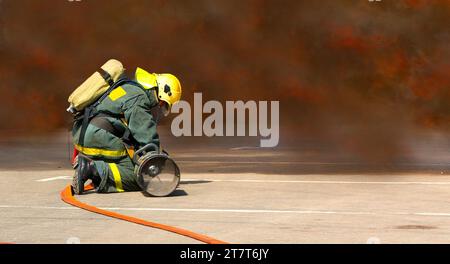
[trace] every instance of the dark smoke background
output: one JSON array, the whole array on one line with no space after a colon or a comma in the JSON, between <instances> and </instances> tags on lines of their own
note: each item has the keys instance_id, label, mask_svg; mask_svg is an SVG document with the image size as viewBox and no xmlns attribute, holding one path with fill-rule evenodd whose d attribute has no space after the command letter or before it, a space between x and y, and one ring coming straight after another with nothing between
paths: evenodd
<instances>
[{"instance_id":1,"label":"dark smoke background","mask_svg":"<svg viewBox=\"0 0 450 264\"><path fill-rule=\"evenodd\" d=\"M202 92L205 100L279 100L281 105L281 146L298 142L313 141L337 150L349 152L370 161L393 161L403 153L411 150L406 147L405 142L415 142L423 132L446 135L450 126L450 0L384 0L377 2L362 0L304 1L256 1L201 0L197 1L97 0L68 1L60 0L0 0L0 131L26 131L31 134L42 133L65 127L70 119L65 110L67 106L66 99L72 90L109 58L118 58L131 70L138 66L157 72L173 72L182 80L185 100L192 101L194 92Z\"/></svg>"}]
</instances>

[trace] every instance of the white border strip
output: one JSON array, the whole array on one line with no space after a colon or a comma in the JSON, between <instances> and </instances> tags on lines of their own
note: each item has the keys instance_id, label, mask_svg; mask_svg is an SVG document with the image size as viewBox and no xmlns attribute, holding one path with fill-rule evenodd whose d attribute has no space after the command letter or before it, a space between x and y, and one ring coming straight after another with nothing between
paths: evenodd
<instances>
[{"instance_id":1,"label":"white border strip","mask_svg":"<svg viewBox=\"0 0 450 264\"><path fill-rule=\"evenodd\" d=\"M250 180L216 179L182 179L181 184L185 183L189 183L189 181L194 181L217 182L231 182L254 183L291 183L314 184L372 184L393 185L450 185L450 181L448 182L416 182L417 181L412 182L390 181L322 181L288 180Z\"/></svg>"},{"instance_id":2,"label":"white border strip","mask_svg":"<svg viewBox=\"0 0 450 264\"><path fill-rule=\"evenodd\" d=\"M72 177L70 176L57 176L55 177L47 178L36 180L38 182L46 182L58 180L65 180L72 179Z\"/></svg>"},{"instance_id":3,"label":"white border strip","mask_svg":"<svg viewBox=\"0 0 450 264\"><path fill-rule=\"evenodd\" d=\"M420 216L447 217L450 217L450 213L415 212L380 212L336 211L314 210L267 210L239 209L211 209L189 208L137 208L115 207L99 207L100 209L116 211L150 211L173 212L185 212L208 213L237 213L260 214L305 214L303 215L314 214L339 215L366 215L370 216L385 215ZM76 207L63 207L41 206L32 206L10 205L0 205L0 208L11 209L35 209L44 210L42 209L51 210L83 210Z\"/></svg>"},{"instance_id":4,"label":"white border strip","mask_svg":"<svg viewBox=\"0 0 450 264\"><path fill-rule=\"evenodd\" d=\"M232 179L182 179L180 184L187 184L191 181L210 182L226 182L249 183L289 183L312 184L356 184L379 185L450 185L450 181L438 182L427 181L423 182L417 181L404 181L406 182L398 181L318 181L296 180L260 180L244 179L240 180ZM70 176L58 176L54 177L36 180L38 182L46 182L60 180L69 180L73 178Z\"/></svg>"}]
</instances>

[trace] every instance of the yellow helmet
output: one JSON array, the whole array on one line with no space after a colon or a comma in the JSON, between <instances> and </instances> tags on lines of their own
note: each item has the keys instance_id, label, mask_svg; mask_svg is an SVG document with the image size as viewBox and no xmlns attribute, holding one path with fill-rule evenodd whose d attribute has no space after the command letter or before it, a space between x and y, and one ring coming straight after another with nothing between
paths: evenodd
<instances>
[{"instance_id":1,"label":"yellow helmet","mask_svg":"<svg viewBox=\"0 0 450 264\"><path fill-rule=\"evenodd\" d=\"M161 100L167 103L169 107L170 110L172 106L172 105L179 101L181 98L182 91L180 82L179 82L178 78L171 74L165 73L163 74L155 74L156 76L156 81L158 85L158 96L159 100Z\"/></svg>"},{"instance_id":2,"label":"yellow helmet","mask_svg":"<svg viewBox=\"0 0 450 264\"><path fill-rule=\"evenodd\" d=\"M162 74L150 73L138 67L135 75L137 83L138 81L146 89L158 88L158 99L167 103L169 110L172 106L172 105L180 100L182 92L180 83L178 79L174 75L166 73Z\"/></svg>"}]
</instances>

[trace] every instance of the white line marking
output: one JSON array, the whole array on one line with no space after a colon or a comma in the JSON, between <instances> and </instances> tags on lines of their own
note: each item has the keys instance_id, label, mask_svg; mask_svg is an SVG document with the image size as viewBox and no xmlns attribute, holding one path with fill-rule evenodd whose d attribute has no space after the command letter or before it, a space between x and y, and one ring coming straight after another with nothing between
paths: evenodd
<instances>
[{"instance_id":1,"label":"white line marking","mask_svg":"<svg viewBox=\"0 0 450 264\"><path fill-rule=\"evenodd\" d=\"M58 176L54 177L48 178L36 180L38 182L45 182L59 180L67 180L73 178L70 176Z\"/></svg>"},{"instance_id":2,"label":"white line marking","mask_svg":"<svg viewBox=\"0 0 450 264\"><path fill-rule=\"evenodd\" d=\"M450 213L415 213L415 215L428 216L441 216L450 217Z\"/></svg>"},{"instance_id":3,"label":"white line marking","mask_svg":"<svg viewBox=\"0 0 450 264\"><path fill-rule=\"evenodd\" d=\"M299 210L266 210L244 209L207 209L193 208L189 209L183 208L128 208L113 207L109 208L103 208L107 210L124 211L161 211L184 212L197 212L204 213L202 212L231 213L270 213L293 214L333 214L356 215L376 215L376 213L368 212L349 212L327 211L317 211L305 210L307 211Z\"/></svg>"},{"instance_id":4,"label":"white line marking","mask_svg":"<svg viewBox=\"0 0 450 264\"><path fill-rule=\"evenodd\" d=\"M313 184L367 184L372 185L376 184L387 185L450 185L450 181L448 182L421 182L415 181L411 182L389 181L328 181L317 181L295 180L253 180L247 179L249 180L244 179L240 180L228 179L211 179L205 178L207 179L182 179L181 183L187 183L190 181L218 182L258 183L290 183ZM37 180L35 181L40 182L45 182L59 180L68 180L72 178L71 176L58 176L56 177L48 178Z\"/></svg>"},{"instance_id":5,"label":"white line marking","mask_svg":"<svg viewBox=\"0 0 450 264\"><path fill-rule=\"evenodd\" d=\"M230 150L252 150L259 149L262 147L254 146L241 146L243 147L238 147L230 148Z\"/></svg>"},{"instance_id":6,"label":"white line marking","mask_svg":"<svg viewBox=\"0 0 450 264\"><path fill-rule=\"evenodd\" d=\"M76 207L64 207L46 206L30 206L12 205L0 205L0 208L4 208L19 209L45 209L64 210L82 210Z\"/></svg>"},{"instance_id":7,"label":"white line marking","mask_svg":"<svg viewBox=\"0 0 450 264\"><path fill-rule=\"evenodd\" d=\"M450 181L448 182L402 182L396 181L398 182L392 181L366 181L368 182L362 181L318 181L284 180L237 180L229 179L231 180L221 179L182 179L181 183L191 181L219 182L236 182L259 183L292 183L315 184L373 184L396 185L450 185Z\"/></svg>"},{"instance_id":8,"label":"white line marking","mask_svg":"<svg viewBox=\"0 0 450 264\"><path fill-rule=\"evenodd\" d=\"M368 215L373 216L382 215L425 216L446 217L450 217L450 213L441 213L419 212L416 213L412 212L378 212L336 211L314 210L273 210L237 209L211 209L189 208L191 209L183 208L135 208L113 207L98 207L101 209L115 211L148 211L191 212L206 213L210 212L217 213L254 213L258 214L262 213L277 214L306 214L349 215ZM0 205L0 208L21 209L39 209L62 210L81 210L80 208L74 207L65 207L43 206L31 206L9 205Z\"/></svg>"}]
</instances>

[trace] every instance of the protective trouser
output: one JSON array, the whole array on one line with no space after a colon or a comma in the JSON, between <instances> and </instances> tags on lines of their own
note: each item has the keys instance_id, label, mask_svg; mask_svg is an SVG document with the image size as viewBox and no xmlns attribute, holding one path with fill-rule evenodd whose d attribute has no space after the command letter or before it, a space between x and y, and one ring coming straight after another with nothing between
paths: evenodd
<instances>
[{"instance_id":1,"label":"protective trouser","mask_svg":"<svg viewBox=\"0 0 450 264\"><path fill-rule=\"evenodd\" d=\"M129 157L125 157L119 160L110 161L104 160L94 160L94 164L100 176L101 180L97 187L96 185L95 187L98 193L111 193L129 191L140 191L141 189L137 183L137 178L134 172L135 165Z\"/></svg>"}]
</instances>

